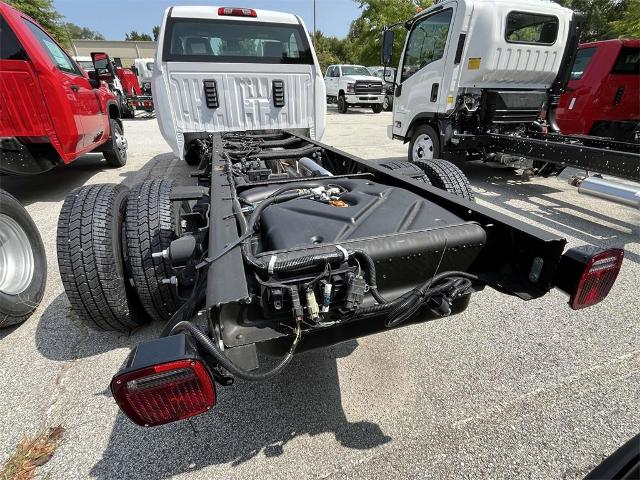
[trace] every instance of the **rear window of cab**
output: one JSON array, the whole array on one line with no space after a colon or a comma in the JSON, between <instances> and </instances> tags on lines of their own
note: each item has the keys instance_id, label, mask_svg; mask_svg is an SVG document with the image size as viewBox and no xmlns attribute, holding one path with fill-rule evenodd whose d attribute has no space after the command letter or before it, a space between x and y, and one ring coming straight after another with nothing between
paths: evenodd
<instances>
[{"instance_id":1,"label":"rear window of cab","mask_svg":"<svg viewBox=\"0 0 640 480\"><path fill-rule=\"evenodd\" d=\"M306 35L300 24L284 24L248 21L171 18L167 21L166 32L163 47L163 61L223 63L307 64L313 64L313 59Z\"/></svg>"},{"instance_id":2,"label":"rear window of cab","mask_svg":"<svg viewBox=\"0 0 640 480\"><path fill-rule=\"evenodd\" d=\"M515 43L549 45L554 44L557 38L559 23L558 17L534 13L512 11L508 14L506 23L505 38L508 43Z\"/></svg>"}]
</instances>

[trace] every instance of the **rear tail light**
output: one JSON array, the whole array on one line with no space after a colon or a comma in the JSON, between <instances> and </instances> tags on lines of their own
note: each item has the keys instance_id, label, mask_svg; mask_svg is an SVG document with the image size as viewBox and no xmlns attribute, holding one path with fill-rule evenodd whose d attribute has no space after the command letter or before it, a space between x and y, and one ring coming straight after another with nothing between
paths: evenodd
<instances>
[{"instance_id":1,"label":"rear tail light","mask_svg":"<svg viewBox=\"0 0 640 480\"><path fill-rule=\"evenodd\" d=\"M586 264L576 289L570 299L570 304L572 309L581 309L598 303L604 299L610 291L621 269L624 253L623 249L611 249L592 256L588 263Z\"/></svg>"},{"instance_id":2,"label":"rear tail light","mask_svg":"<svg viewBox=\"0 0 640 480\"><path fill-rule=\"evenodd\" d=\"M622 265L624 254L622 249L613 249L605 250L592 246L580 246L568 250L562 255L554 277L554 285L570 296L569 305L575 310L585 308L600 302L605 299L614 284Z\"/></svg>"},{"instance_id":3,"label":"rear tail light","mask_svg":"<svg viewBox=\"0 0 640 480\"><path fill-rule=\"evenodd\" d=\"M205 412L214 406L216 401L215 387L206 365L198 358L191 339L184 335L176 335L140 344L130 355L126 366L112 379L111 388L114 398L121 409L132 421L141 426L154 426L191 417Z\"/></svg>"},{"instance_id":4,"label":"rear tail light","mask_svg":"<svg viewBox=\"0 0 640 480\"><path fill-rule=\"evenodd\" d=\"M218 7L218 15L222 16L251 17L256 18L258 13L255 10L247 8L225 7Z\"/></svg>"}]
</instances>

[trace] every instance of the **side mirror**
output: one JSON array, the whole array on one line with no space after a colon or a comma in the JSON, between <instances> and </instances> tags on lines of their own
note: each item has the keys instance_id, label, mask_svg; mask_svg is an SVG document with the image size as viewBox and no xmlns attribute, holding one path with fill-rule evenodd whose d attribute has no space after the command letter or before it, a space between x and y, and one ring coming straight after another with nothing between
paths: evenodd
<instances>
[{"instance_id":1,"label":"side mirror","mask_svg":"<svg viewBox=\"0 0 640 480\"><path fill-rule=\"evenodd\" d=\"M115 76L111 62L110 58L107 54L100 52L92 52L91 56L95 71L99 80L109 82L113 80Z\"/></svg>"},{"instance_id":2,"label":"side mirror","mask_svg":"<svg viewBox=\"0 0 640 480\"><path fill-rule=\"evenodd\" d=\"M394 31L386 28L383 32L383 37L381 53L381 59L382 65L387 66L391 64L393 54L394 38Z\"/></svg>"}]
</instances>

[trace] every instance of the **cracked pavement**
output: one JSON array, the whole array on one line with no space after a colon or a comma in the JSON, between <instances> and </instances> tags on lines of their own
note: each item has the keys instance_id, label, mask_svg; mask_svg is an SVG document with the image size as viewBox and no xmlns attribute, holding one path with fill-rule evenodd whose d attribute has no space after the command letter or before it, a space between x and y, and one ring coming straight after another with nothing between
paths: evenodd
<instances>
[{"instance_id":1,"label":"cracked pavement","mask_svg":"<svg viewBox=\"0 0 640 480\"><path fill-rule=\"evenodd\" d=\"M368 478L579 478L640 430L640 302L636 293L640 269L640 211L580 195L561 178L524 180L512 171L473 163L465 166L479 203L567 237L570 247L584 243L624 247L627 260L608 300L588 310L570 311L562 294L556 291L537 301L523 302L488 289L474 296L468 310L460 315L368 337L298 356L281 376L263 383L238 382L232 387L218 389L219 403L209 414L154 429L140 429L120 414L108 390L109 381L134 344L159 334L159 324L125 335L91 330L72 316L62 288L55 258L56 221L65 193L87 183L122 182L130 186L148 177L172 174L181 183L191 183L188 166L171 156L154 119L126 120L125 132L130 146L128 166L116 170L107 168L97 155L88 155L68 167L36 177L0 178L3 187L24 203L40 229L48 255L48 282L45 298L33 316L22 325L0 331L0 459L4 461L24 434L34 434L41 426L64 425L65 437L53 459L38 471L54 479L186 478L318 478L337 479ZM340 116L330 107L324 142L365 158L405 158L407 146L385 139L390 116L357 109Z\"/></svg>"}]
</instances>

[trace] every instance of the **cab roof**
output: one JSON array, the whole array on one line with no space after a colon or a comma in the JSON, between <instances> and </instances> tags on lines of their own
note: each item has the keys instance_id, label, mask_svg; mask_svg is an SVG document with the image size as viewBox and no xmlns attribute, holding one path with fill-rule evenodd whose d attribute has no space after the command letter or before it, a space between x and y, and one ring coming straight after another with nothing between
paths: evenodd
<instances>
[{"instance_id":1,"label":"cab roof","mask_svg":"<svg viewBox=\"0 0 640 480\"><path fill-rule=\"evenodd\" d=\"M222 15L218 15L218 9L222 7L245 8L251 7L237 7L233 5L218 5L216 6L177 6L171 7L168 11L168 17L173 18L212 19L257 22L281 23L290 24L300 24L299 20L297 16L290 13L256 9L251 9L256 12L257 16L253 17Z\"/></svg>"}]
</instances>

